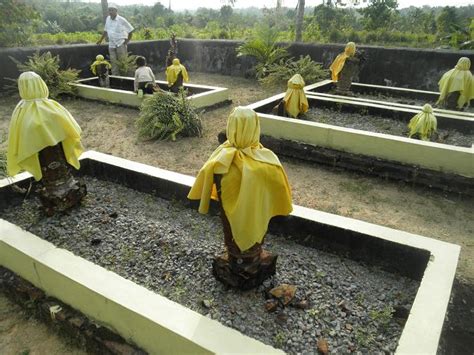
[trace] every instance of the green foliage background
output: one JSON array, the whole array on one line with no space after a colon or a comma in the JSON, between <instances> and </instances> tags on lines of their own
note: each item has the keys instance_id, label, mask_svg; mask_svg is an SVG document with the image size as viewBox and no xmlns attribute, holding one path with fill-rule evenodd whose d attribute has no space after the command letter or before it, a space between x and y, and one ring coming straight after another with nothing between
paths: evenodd
<instances>
[{"instance_id":1,"label":"green foliage background","mask_svg":"<svg viewBox=\"0 0 474 355\"><path fill-rule=\"evenodd\" d=\"M422 47L432 48L442 46L467 49L474 48L474 5L459 7L413 7L397 10L397 0L369 0L365 8L335 6L336 1L328 2L315 7L306 7L304 22L303 41L323 43L344 43L351 40L361 44L372 44L389 46ZM134 36L134 40L167 39L172 31L180 38L217 39L248 39L254 37L260 31L263 24L275 30L278 41L292 41L294 37L294 26L296 13L294 8L236 9L228 5L222 6L220 10L201 8L195 11L174 12L169 10L159 2L153 6L133 5L120 7L119 13L128 19L137 30ZM0 5L0 47L6 47L76 43L93 43L97 41L103 28L101 7L100 3L92 3L51 0L1 0Z\"/></svg>"}]
</instances>

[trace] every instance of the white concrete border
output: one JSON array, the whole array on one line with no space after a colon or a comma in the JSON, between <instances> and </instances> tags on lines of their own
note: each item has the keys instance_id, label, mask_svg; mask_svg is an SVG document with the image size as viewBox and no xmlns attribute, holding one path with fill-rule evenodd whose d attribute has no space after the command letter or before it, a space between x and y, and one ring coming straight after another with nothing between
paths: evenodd
<instances>
[{"instance_id":1,"label":"white concrete border","mask_svg":"<svg viewBox=\"0 0 474 355\"><path fill-rule=\"evenodd\" d=\"M84 84L82 83L95 78L86 78L69 83L71 85L77 88L77 96L93 100L119 104L135 107L139 107L143 99L133 92L125 90L97 87ZM229 99L228 94L229 90L225 88L193 84L189 84L185 83L184 88L193 88L206 89L208 91L192 95L187 97L188 100L193 103L196 108L202 108L211 106L225 101ZM110 76L112 77L122 79L133 80L133 78L118 76ZM163 81L155 81L158 83L167 85L167 83ZM146 94L144 97L150 96Z\"/></svg>"},{"instance_id":2,"label":"white concrete border","mask_svg":"<svg viewBox=\"0 0 474 355\"><path fill-rule=\"evenodd\" d=\"M150 291L52 244L0 218L0 264L18 274L46 292L86 314L151 353L194 353L261 353L268 354L281 352L237 332ZM356 220L294 205L294 216L364 234L410 247L428 250L431 255L396 352L400 354L413 353L436 354L460 251L460 246ZM88 151L80 159L92 159L105 164L167 180L177 184L191 186L195 178L96 152ZM0 187L6 186L10 181L0 180ZM27 179L28 175L24 174L21 178L17 177L15 181Z\"/></svg>"}]
</instances>

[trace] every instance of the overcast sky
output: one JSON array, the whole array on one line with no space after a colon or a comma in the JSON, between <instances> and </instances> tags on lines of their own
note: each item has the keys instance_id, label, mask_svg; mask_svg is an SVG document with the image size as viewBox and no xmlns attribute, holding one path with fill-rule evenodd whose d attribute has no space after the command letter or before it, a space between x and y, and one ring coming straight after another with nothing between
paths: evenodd
<instances>
[{"instance_id":1,"label":"overcast sky","mask_svg":"<svg viewBox=\"0 0 474 355\"><path fill-rule=\"evenodd\" d=\"M171 6L173 10L182 10L186 9L193 10L199 7L205 7L218 9L227 2L223 0L163 0L158 1L154 0L107 0L110 2L116 3L118 5L139 4L146 5L152 5L159 1L168 8L169 1L171 1ZM462 6L474 4L474 0L398 0L399 8L408 7L412 5L417 6L429 5L432 6ZM258 7L274 7L276 3L276 0L237 0L235 6L237 8L244 8L253 6ZM297 0L283 0L283 6L290 7L296 7ZM315 6L321 4L322 0L306 0L305 2L306 6ZM90 1L94 3L99 1Z\"/></svg>"}]
</instances>

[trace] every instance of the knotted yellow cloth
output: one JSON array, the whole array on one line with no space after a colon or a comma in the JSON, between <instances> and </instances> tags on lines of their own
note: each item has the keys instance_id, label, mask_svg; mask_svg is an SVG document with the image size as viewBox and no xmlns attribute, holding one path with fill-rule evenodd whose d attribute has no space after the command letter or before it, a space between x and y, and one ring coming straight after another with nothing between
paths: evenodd
<instances>
[{"instance_id":1,"label":"knotted yellow cloth","mask_svg":"<svg viewBox=\"0 0 474 355\"><path fill-rule=\"evenodd\" d=\"M285 104L285 109L288 114L292 117L296 118L300 113L304 113L308 111L309 106L308 101L304 92L305 82L300 74L295 74L288 82L288 88L286 92L285 96L283 100Z\"/></svg>"},{"instance_id":2,"label":"knotted yellow cloth","mask_svg":"<svg viewBox=\"0 0 474 355\"><path fill-rule=\"evenodd\" d=\"M469 58L465 57L461 57L455 67L444 74L438 83L439 85L440 96L437 103L442 103L450 93L459 91L460 95L457 102L457 107L462 108L467 103L468 107L471 99L474 99L474 80L470 70L471 62Z\"/></svg>"},{"instance_id":3,"label":"knotted yellow cloth","mask_svg":"<svg viewBox=\"0 0 474 355\"><path fill-rule=\"evenodd\" d=\"M166 70L166 79L168 83L168 86L172 86L176 81L178 77L179 73L182 73L184 83L189 81L189 77L186 68L181 64L180 63L179 59L176 58L172 60L172 65L168 66Z\"/></svg>"},{"instance_id":4,"label":"knotted yellow cloth","mask_svg":"<svg viewBox=\"0 0 474 355\"><path fill-rule=\"evenodd\" d=\"M62 106L54 100L48 99L49 91L47 86L40 76L33 72L26 72L21 74L18 80L19 94L22 99L17 105L13 112L9 128L7 159L7 172L11 177L24 169L32 174L37 181L42 178L42 174L38 156L38 152L49 146L54 146L61 142L67 162L78 170L80 166L78 159L83 150L80 140L81 129L70 113Z\"/></svg>"},{"instance_id":5,"label":"knotted yellow cloth","mask_svg":"<svg viewBox=\"0 0 474 355\"><path fill-rule=\"evenodd\" d=\"M91 71L94 75L97 75L96 68L99 65L104 64L109 69L113 68L112 67L110 63L104 59L103 55L97 55L96 58L96 60L92 63L90 67Z\"/></svg>"},{"instance_id":6,"label":"knotted yellow cloth","mask_svg":"<svg viewBox=\"0 0 474 355\"><path fill-rule=\"evenodd\" d=\"M355 55L356 51L356 46L354 42L348 42L346 45L344 52L338 55L335 59L331 65L329 69L331 70L331 77L333 81L338 81L338 76L339 74L342 70L344 66L346 59Z\"/></svg>"},{"instance_id":7,"label":"knotted yellow cloth","mask_svg":"<svg viewBox=\"0 0 474 355\"><path fill-rule=\"evenodd\" d=\"M422 111L414 116L409 122L408 127L410 130L409 137L412 137L413 135L418 133L422 140L428 140L432 133L434 133L437 129L437 120L433 113L432 105L428 104L425 104L422 109Z\"/></svg>"},{"instance_id":8,"label":"knotted yellow cloth","mask_svg":"<svg viewBox=\"0 0 474 355\"><path fill-rule=\"evenodd\" d=\"M263 147L259 142L260 134L260 126L258 116L253 110L243 107L236 107L228 118L227 127L227 136L228 140L216 149L201 169L191 190L188 195L189 199L200 200L199 213L208 213L211 196L214 200L218 200L214 179L214 174L222 174L221 185L221 196L223 208L230 224L235 243L243 253L257 243L261 243L265 235L269 221L275 215L288 215L292 210L291 193L286 174L277 156L270 150Z\"/></svg>"}]
</instances>

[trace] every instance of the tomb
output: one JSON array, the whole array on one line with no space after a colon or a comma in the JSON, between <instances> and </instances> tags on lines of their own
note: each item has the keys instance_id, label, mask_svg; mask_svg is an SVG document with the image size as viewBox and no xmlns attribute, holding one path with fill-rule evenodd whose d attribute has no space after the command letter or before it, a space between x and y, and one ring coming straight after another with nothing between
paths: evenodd
<instances>
[{"instance_id":1,"label":"tomb","mask_svg":"<svg viewBox=\"0 0 474 355\"><path fill-rule=\"evenodd\" d=\"M259 115L261 124L262 144L280 155L365 173L391 179L400 180L469 195L474 195L474 149L473 145L474 131L474 118L468 113L461 113L444 110L435 110L435 115L438 121L438 135L431 141L425 141L409 138L407 124L414 115L421 111L421 106L387 104L381 101L375 101L322 93L315 90L329 90L333 85L330 80L305 87L310 108L306 114L297 119L283 117L272 114L271 110L280 102L285 94L279 94L250 105ZM221 134L219 140L224 141L225 137ZM352 86L359 87L359 83Z\"/></svg>"},{"instance_id":2,"label":"tomb","mask_svg":"<svg viewBox=\"0 0 474 355\"><path fill-rule=\"evenodd\" d=\"M134 78L129 77L115 76L109 76L110 88L106 88L100 87L97 77L81 79L69 84L76 87L78 96L83 98L134 107L139 107L143 99L136 94L133 89ZM228 89L224 88L186 83L184 87L188 92L187 99L191 101L196 108L203 108L226 104L230 102L228 95ZM168 84L164 81L155 81L159 88L163 90L168 90Z\"/></svg>"},{"instance_id":3,"label":"tomb","mask_svg":"<svg viewBox=\"0 0 474 355\"><path fill-rule=\"evenodd\" d=\"M309 320L305 328L316 322L310 338L303 337L304 344L297 347L275 335L269 339L263 331L273 323L284 322L284 313L265 313L265 322L257 329L252 328L252 313L263 313L262 289L251 293L238 293L224 289L211 276L212 250L223 243L218 218L197 216L196 205L185 198L195 178L96 152L87 152L82 156L80 173L90 188L83 205L67 215L44 219L38 216L33 202L22 203L23 197L12 189L12 185L28 186L32 177L25 173L0 181L0 217L11 221L0 219L0 265L14 272L48 294L71 306L150 353L223 353L238 349L242 353L282 353L271 344L291 353L314 347L317 339L313 331L319 329L328 340L332 351L343 351L346 346L345 338L357 339L357 349L376 350L380 346L370 340L376 334L368 328L352 328L351 320L365 314L369 321L382 320L389 331L379 339L396 334L395 343L386 346L392 351L404 353L414 350L424 353L436 353L453 282L460 250L459 246L352 219L297 206L289 217L275 217L270 224L267 245L277 249L280 257L276 280L296 282L312 308L305 310L288 307L285 312L293 317L301 315ZM319 310L320 296L344 293L348 299L333 299L334 306ZM402 315L390 311L384 318L381 306L393 302L406 309ZM372 295L364 293L368 276L381 282ZM204 283L213 298L200 299L193 296L201 288L197 283ZM183 260L179 268L166 269L164 262ZM141 236L134 240L126 240L126 235L137 228ZM334 307L341 318L324 321L325 314L331 314ZM239 307L229 306L232 297L239 301ZM292 332L295 325L289 320L285 329ZM159 221L153 222L153 211L162 216ZM167 292L162 295L153 292L161 288ZM214 203L210 211L218 212L218 206ZM337 274L343 275L345 279L336 281ZM112 250L120 244L119 253ZM398 323L391 317L402 317ZM130 221L132 217L146 219ZM401 287L403 291L391 292Z\"/></svg>"},{"instance_id":4,"label":"tomb","mask_svg":"<svg viewBox=\"0 0 474 355\"><path fill-rule=\"evenodd\" d=\"M439 97L440 93L438 92L397 87L358 83L352 83L351 90L354 96L348 97L335 94L336 88L334 83L330 80L325 80L320 82L305 86L305 92L308 94L317 95L322 97L335 98L343 98L350 99L357 102L368 103L374 103L400 107L405 108L414 108L419 109L426 103L435 104ZM439 113L467 117L474 119L474 109L470 107L463 111L455 111L434 107L435 114Z\"/></svg>"}]
</instances>

